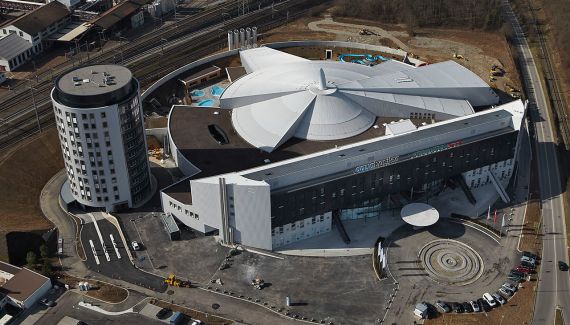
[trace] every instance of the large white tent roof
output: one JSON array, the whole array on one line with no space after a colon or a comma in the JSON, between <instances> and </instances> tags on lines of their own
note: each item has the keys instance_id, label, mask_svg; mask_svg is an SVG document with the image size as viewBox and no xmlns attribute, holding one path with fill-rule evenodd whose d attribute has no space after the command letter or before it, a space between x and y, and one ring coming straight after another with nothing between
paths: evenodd
<instances>
[{"instance_id":1,"label":"large white tent roof","mask_svg":"<svg viewBox=\"0 0 570 325\"><path fill-rule=\"evenodd\" d=\"M311 140L334 140L355 136L365 131L373 125L377 116L396 117L409 117L412 112L428 112L443 119L473 114L471 102L475 105L491 105L497 102L498 98L485 82L464 67L451 61L420 68L388 61L386 68L377 68L351 63L328 61L312 61L265 47L240 51L241 62L248 73L231 84L221 96L221 107L233 109L232 122L237 132L249 143L269 153L292 137Z\"/></svg>"}]
</instances>

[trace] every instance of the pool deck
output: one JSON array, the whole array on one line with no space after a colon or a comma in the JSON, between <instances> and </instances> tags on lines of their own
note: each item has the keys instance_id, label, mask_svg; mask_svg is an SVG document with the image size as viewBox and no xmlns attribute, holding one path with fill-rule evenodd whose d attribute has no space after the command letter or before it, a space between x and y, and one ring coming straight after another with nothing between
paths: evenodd
<instances>
[{"instance_id":1,"label":"pool deck","mask_svg":"<svg viewBox=\"0 0 570 325\"><path fill-rule=\"evenodd\" d=\"M192 101L190 106L197 107L201 107L205 108L208 107L212 107L219 108L220 104L220 100L219 99L222 92L219 92L219 95L214 95L211 90L215 87L220 87L224 89L229 86L230 82L226 79L223 79L213 84L210 84L206 86L195 88L190 91L190 97ZM214 104L201 106L198 104L207 100L212 100ZM195 91L201 91L205 94L202 96L194 96L191 94Z\"/></svg>"}]
</instances>

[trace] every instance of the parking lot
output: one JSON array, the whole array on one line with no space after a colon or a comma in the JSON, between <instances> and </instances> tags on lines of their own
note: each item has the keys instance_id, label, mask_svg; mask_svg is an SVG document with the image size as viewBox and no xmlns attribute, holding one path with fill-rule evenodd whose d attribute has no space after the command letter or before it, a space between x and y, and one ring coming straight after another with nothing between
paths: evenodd
<instances>
[{"instance_id":1,"label":"parking lot","mask_svg":"<svg viewBox=\"0 0 570 325\"><path fill-rule=\"evenodd\" d=\"M506 280L510 269L518 264L517 253L503 246L503 241L496 239L469 226L441 219L437 225L420 230L414 230L409 227L402 227L386 240L389 244L388 252L389 268L391 273L400 285L395 305L389 318L413 321L412 309L415 304L425 301L435 304L437 300L462 302L480 299L485 292L495 293ZM424 255L422 250L428 250Z\"/></svg>"},{"instance_id":2,"label":"parking lot","mask_svg":"<svg viewBox=\"0 0 570 325\"><path fill-rule=\"evenodd\" d=\"M136 263L138 267L166 277L169 273L173 273L182 278L195 282L207 284L230 250L217 244L212 236L205 237L185 228L181 228L181 240L171 241L163 226L159 213L149 213L144 215L135 214L121 215L122 224L127 236L131 241L135 240L141 244L142 249L136 252Z\"/></svg>"},{"instance_id":3,"label":"parking lot","mask_svg":"<svg viewBox=\"0 0 570 325\"><path fill-rule=\"evenodd\" d=\"M132 265L126 250L130 248L124 246L116 227L107 220L103 218L97 218L98 220L84 224L81 231L81 239L87 258L85 263L89 269L105 275L112 278L119 279L157 291L162 292L166 291L166 286L160 277L138 270Z\"/></svg>"}]
</instances>

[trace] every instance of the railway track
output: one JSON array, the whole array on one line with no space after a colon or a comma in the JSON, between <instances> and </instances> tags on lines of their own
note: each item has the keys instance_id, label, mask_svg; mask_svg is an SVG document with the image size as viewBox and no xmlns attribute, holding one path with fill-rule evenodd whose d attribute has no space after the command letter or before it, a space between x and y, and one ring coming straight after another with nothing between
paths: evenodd
<instances>
[{"instance_id":1,"label":"railway track","mask_svg":"<svg viewBox=\"0 0 570 325\"><path fill-rule=\"evenodd\" d=\"M226 42L226 34L227 30L249 25L257 25L260 32L282 25L289 19L294 18L305 13L308 9L303 0L290 0L282 3L231 19L213 24L196 32L178 37L162 46L148 46L144 50L130 53L124 64L130 68L143 85L148 84L165 74L199 58L223 48ZM14 144L38 132L38 119L42 129L54 125L53 112L49 95L52 86L51 81L46 83L34 85L36 89L41 89L42 95L35 94L37 117L33 107L27 109L11 111L7 118L0 117L0 149ZM93 63L112 62L118 56L107 55L104 61L89 61ZM27 98L23 98L16 104L21 105L31 104L31 95ZM287 16L284 10L294 11ZM220 36L212 36L212 31L216 32ZM163 65L163 61L169 64Z\"/></svg>"}]
</instances>

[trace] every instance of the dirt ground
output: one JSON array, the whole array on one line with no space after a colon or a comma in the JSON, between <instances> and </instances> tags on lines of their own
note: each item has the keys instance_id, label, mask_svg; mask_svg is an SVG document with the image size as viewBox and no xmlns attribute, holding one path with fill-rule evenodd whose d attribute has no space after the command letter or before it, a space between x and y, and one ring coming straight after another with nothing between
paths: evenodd
<instances>
[{"instance_id":1,"label":"dirt ground","mask_svg":"<svg viewBox=\"0 0 570 325\"><path fill-rule=\"evenodd\" d=\"M64 283L67 284L72 288L78 288L78 283L84 281L88 281L93 288L89 291L83 293L89 297L94 298L110 303L118 303L124 301L128 296L128 292L126 289L122 288L106 283L98 281L82 279L74 277L67 275L61 275L59 280Z\"/></svg>"},{"instance_id":2,"label":"dirt ground","mask_svg":"<svg viewBox=\"0 0 570 325\"><path fill-rule=\"evenodd\" d=\"M0 259L7 260L7 247L5 239L5 235L11 232L28 232L46 230L52 228L51 223L43 216L39 203L39 198L42 188L49 179L64 166L56 129L51 128L31 139L23 142L9 151L3 152L0 158Z\"/></svg>"}]
</instances>

